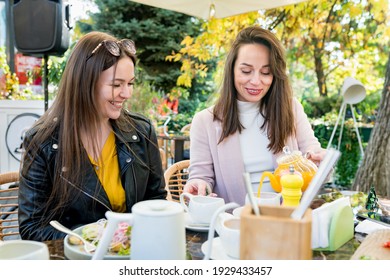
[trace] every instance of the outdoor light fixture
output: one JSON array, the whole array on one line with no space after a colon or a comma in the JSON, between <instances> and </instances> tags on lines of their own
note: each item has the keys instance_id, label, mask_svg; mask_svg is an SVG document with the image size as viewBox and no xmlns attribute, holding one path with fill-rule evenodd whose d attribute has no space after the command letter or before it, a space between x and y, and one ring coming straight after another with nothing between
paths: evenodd
<instances>
[{"instance_id":1,"label":"outdoor light fixture","mask_svg":"<svg viewBox=\"0 0 390 280\"><path fill-rule=\"evenodd\" d=\"M349 104L352 114L354 125L356 132L362 157L364 154L362 143L358 129L356 120L354 112L354 108L353 105L363 101L366 95L366 90L362 83L355 79L351 77L347 77L344 81L342 88L341 93L343 97L343 102L340 109L338 117L328 144L327 149L329 149L331 145L333 139L339 123L341 116L343 116L341 124L341 128L339 138L337 150L339 150L341 141L347 106Z\"/></svg>"}]
</instances>

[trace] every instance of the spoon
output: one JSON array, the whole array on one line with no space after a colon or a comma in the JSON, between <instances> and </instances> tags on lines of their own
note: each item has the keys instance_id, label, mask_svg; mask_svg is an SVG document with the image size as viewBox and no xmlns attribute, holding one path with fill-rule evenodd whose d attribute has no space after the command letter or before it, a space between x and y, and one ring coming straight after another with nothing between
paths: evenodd
<instances>
[{"instance_id":1,"label":"spoon","mask_svg":"<svg viewBox=\"0 0 390 280\"><path fill-rule=\"evenodd\" d=\"M247 172L243 174L245 182L246 189L247 191L249 200L252 206L252 208L256 216L260 216L260 211L256 202L255 198L253 194L252 188L250 180L250 176Z\"/></svg>"},{"instance_id":2,"label":"spoon","mask_svg":"<svg viewBox=\"0 0 390 280\"><path fill-rule=\"evenodd\" d=\"M55 220L49 222L55 228L60 231L68 234L78 238L79 239L83 242L85 251L89 253L90 253L96 250L96 246L86 240L81 236L68 228L67 228Z\"/></svg>"}]
</instances>

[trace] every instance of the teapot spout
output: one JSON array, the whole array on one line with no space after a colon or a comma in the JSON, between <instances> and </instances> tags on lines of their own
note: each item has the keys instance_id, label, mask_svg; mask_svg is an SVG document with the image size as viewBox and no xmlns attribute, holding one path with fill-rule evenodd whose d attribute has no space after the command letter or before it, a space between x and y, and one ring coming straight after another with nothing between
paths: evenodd
<instances>
[{"instance_id":1,"label":"teapot spout","mask_svg":"<svg viewBox=\"0 0 390 280\"><path fill-rule=\"evenodd\" d=\"M112 239L119 223L125 221L130 221L131 225L132 224L133 220L133 215L130 213L117 213L109 211L107 211L106 214L107 219L107 223L106 227L98 244L95 252L92 257L92 260L102 260L107 252Z\"/></svg>"},{"instance_id":2,"label":"teapot spout","mask_svg":"<svg viewBox=\"0 0 390 280\"><path fill-rule=\"evenodd\" d=\"M272 187L275 191L276 192L280 193L281 191L281 186L279 181L277 177L272 172L266 171L264 173L263 171L262 177L261 177L258 189L257 197L260 197L260 195L262 187L263 181L266 178L264 177L268 177L270 181Z\"/></svg>"}]
</instances>

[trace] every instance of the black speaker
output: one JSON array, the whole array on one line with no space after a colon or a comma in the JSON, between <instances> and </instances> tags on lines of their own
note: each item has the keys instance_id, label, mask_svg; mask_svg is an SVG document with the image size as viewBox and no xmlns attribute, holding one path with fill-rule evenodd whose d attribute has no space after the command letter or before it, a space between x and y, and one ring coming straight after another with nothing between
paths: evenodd
<instances>
[{"instance_id":1,"label":"black speaker","mask_svg":"<svg viewBox=\"0 0 390 280\"><path fill-rule=\"evenodd\" d=\"M62 0L15 0L12 9L14 34L15 36L15 45L19 52L32 55L38 55L42 54L62 56L69 47L69 5L64 5Z\"/></svg>"}]
</instances>

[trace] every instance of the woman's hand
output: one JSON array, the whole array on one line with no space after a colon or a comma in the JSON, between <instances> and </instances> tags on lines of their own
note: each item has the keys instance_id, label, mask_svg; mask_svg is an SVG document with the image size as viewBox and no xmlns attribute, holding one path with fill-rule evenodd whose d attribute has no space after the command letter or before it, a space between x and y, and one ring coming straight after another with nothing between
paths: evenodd
<instances>
[{"instance_id":1,"label":"woman's hand","mask_svg":"<svg viewBox=\"0 0 390 280\"><path fill-rule=\"evenodd\" d=\"M321 162L324 158L326 154L327 150L325 149L320 149L322 150L313 151L309 151L305 153L305 157L310 160L314 162L317 166L319 166Z\"/></svg>"},{"instance_id":2,"label":"woman's hand","mask_svg":"<svg viewBox=\"0 0 390 280\"><path fill-rule=\"evenodd\" d=\"M199 179L194 179L190 181L184 186L184 187L183 191L189 193L193 195L199 195L206 196L208 195L213 196L217 196L216 194L212 193L212 191L211 187L206 181Z\"/></svg>"}]
</instances>

